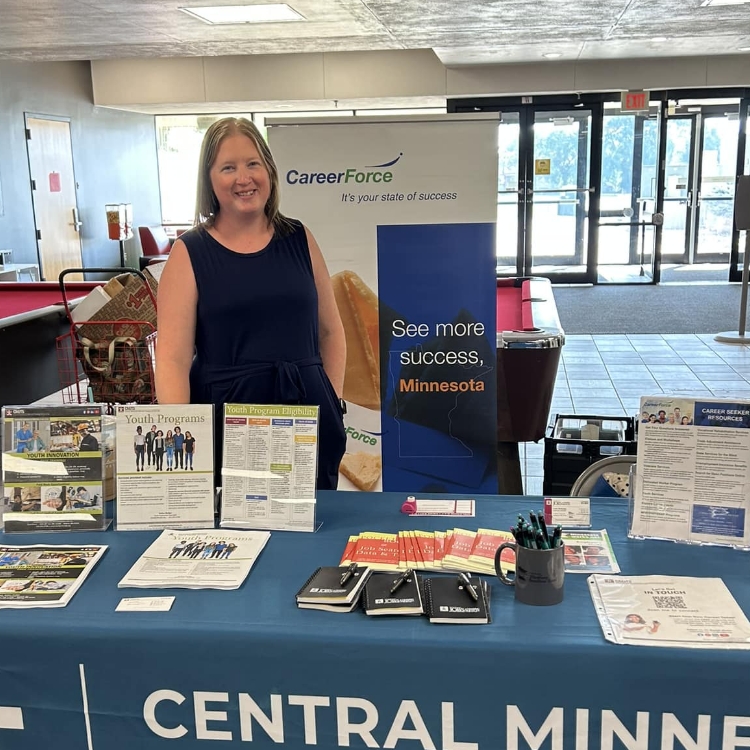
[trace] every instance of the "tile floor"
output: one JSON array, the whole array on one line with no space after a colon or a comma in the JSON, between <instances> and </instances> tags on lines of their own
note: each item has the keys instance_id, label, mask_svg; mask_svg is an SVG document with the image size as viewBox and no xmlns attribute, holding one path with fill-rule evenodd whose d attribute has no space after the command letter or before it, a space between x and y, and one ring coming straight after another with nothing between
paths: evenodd
<instances>
[{"instance_id":1,"label":"tile floor","mask_svg":"<svg viewBox=\"0 0 750 750\"><path fill-rule=\"evenodd\" d=\"M699 335L689 334L660 335L656 334L617 335L566 335L550 411L552 422L555 414L634 415L638 412L640 397L660 393L696 396L736 397L750 400L750 346L716 343L712 334ZM542 495L544 440L537 443L525 443L520 448L525 494Z\"/></svg>"}]
</instances>

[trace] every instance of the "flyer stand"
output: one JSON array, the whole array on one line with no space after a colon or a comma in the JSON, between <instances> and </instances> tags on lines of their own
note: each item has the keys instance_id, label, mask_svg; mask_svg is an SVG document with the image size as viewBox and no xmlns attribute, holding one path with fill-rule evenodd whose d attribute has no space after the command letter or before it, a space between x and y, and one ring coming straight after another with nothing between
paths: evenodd
<instances>
[{"instance_id":1,"label":"flyer stand","mask_svg":"<svg viewBox=\"0 0 750 750\"><path fill-rule=\"evenodd\" d=\"M750 457L750 400L662 395L641 398L637 453L637 470L631 473L630 485L628 537L639 539L650 538L697 545L726 546L750 552L750 493L748 485L747 468Z\"/></svg>"},{"instance_id":2,"label":"flyer stand","mask_svg":"<svg viewBox=\"0 0 750 750\"><path fill-rule=\"evenodd\" d=\"M155 359L156 327L150 320L126 317L115 320L74 320L65 285L65 275L83 272L85 269L67 269L60 274L59 280L64 307L70 323L70 331L56 339L58 370L64 403L81 403L92 402L108 404L109 414L113 413L113 405L127 403L148 404L155 403ZM150 302L152 312L156 310L156 299L146 276L138 270L126 268L90 268L85 271L101 273L125 272L141 279L138 296Z\"/></svg>"}]
</instances>

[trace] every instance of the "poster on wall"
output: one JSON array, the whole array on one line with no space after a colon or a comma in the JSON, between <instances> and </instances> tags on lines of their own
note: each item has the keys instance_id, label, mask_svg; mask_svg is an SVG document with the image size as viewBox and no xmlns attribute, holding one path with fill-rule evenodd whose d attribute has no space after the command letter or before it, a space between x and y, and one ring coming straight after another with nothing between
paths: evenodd
<instances>
[{"instance_id":1,"label":"poster on wall","mask_svg":"<svg viewBox=\"0 0 750 750\"><path fill-rule=\"evenodd\" d=\"M327 263L346 336L347 356L343 397L347 402L347 450L341 465L339 490L477 493L496 493L496 387L495 383L497 116L452 115L405 118L346 118L269 122L269 140L279 171L282 212L304 222L318 241Z\"/></svg>"}]
</instances>

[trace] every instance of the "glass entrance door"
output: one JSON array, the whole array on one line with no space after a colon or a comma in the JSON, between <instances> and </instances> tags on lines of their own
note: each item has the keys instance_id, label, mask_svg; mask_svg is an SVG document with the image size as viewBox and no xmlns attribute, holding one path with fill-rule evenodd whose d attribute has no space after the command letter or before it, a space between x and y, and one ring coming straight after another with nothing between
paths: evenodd
<instances>
[{"instance_id":1,"label":"glass entrance door","mask_svg":"<svg viewBox=\"0 0 750 750\"><path fill-rule=\"evenodd\" d=\"M664 222L661 250L664 281L699 279L725 280L734 236L734 197L737 169L739 114L737 105L728 104L720 107L698 106L686 107L695 113L671 115L667 121L664 205Z\"/></svg>"},{"instance_id":2,"label":"glass entrance door","mask_svg":"<svg viewBox=\"0 0 750 750\"><path fill-rule=\"evenodd\" d=\"M601 185L597 263L597 279L599 283L652 283L654 274L657 225L658 219L656 213L658 170L657 168L661 107L655 103L651 110L637 113L620 111L619 103L605 106L602 136Z\"/></svg>"},{"instance_id":3,"label":"glass entrance door","mask_svg":"<svg viewBox=\"0 0 750 750\"><path fill-rule=\"evenodd\" d=\"M561 110L537 109L529 113L531 121L531 142L526 152L524 189L526 234L525 241L524 274L542 275L555 281L567 279L590 280L589 250L591 197L594 191L591 178L592 109L573 108Z\"/></svg>"},{"instance_id":4,"label":"glass entrance door","mask_svg":"<svg viewBox=\"0 0 750 750\"><path fill-rule=\"evenodd\" d=\"M593 271L590 255L591 215L595 190L591 183L592 169L592 109L541 107L529 105L502 111L498 132L497 271L500 276L541 275L558 282L591 283Z\"/></svg>"}]
</instances>

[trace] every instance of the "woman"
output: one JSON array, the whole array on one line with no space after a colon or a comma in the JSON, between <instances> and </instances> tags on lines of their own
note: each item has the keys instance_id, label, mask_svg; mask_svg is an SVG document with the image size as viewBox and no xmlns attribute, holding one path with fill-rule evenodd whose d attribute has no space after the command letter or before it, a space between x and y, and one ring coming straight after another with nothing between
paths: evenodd
<instances>
[{"instance_id":1,"label":"woman","mask_svg":"<svg viewBox=\"0 0 750 750\"><path fill-rule=\"evenodd\" d=\"M168 430L165 437L165 448L167 467L167 471L172 471L174 452L174 441L172 431Z\"/></svg>"},{"instance_id":2,"label":"woman","mask_svg":"<svg viewBox=\"0 0 750 750\"><path fill-rule=\"evenodd\" d=\"M152 445L155 469L158 471L163 471L163 466L165 447L165 438L162 430L158 430L153 440L153 447Z\"/></svg>"},{"instance_id":3,"label":"woman","mask_svg":"<svg viewBox=\"0 0 750 750\"><path fill-rule=\"evenodd\" d=\"M190 431L186 431L185 434L184 444L185 460L185 469L193 470L193 459L195 448L195 438L192 437Z\"/></svg>"},{"instance_id":4,"label":"woman","mask_svg":"<svg viewBox=\"0 0 750 750\"><path fill-rule=\"evenodd\" d=\"M136 460L136 471L144 471L145 440L142 430L142 426L138 425L136 428L136 433L134 437L134 449Z\"/></svg>"},{"instance_id":5,"label":"woman","mask_svg":"<svg viewBox=\"0 0 750 750\"><path fill-rule=\"evenodd\" d=\"M226 118L213 124L206 133L200 155L195 227L176 240L160 280L158 295L158 362L156 381L158 403L213 403L216 408L216 425L221 425L224 403L297 404L320 406L318 489L335 489L346 440L341 399L346 354L344 334L326 265L314 237L301 223L284 217L279 210L278 172L271 153L254 124L242 118ZM221 431L217 428L216 463L218 478L221 470Z\"/></svg>"}]
</instances>

